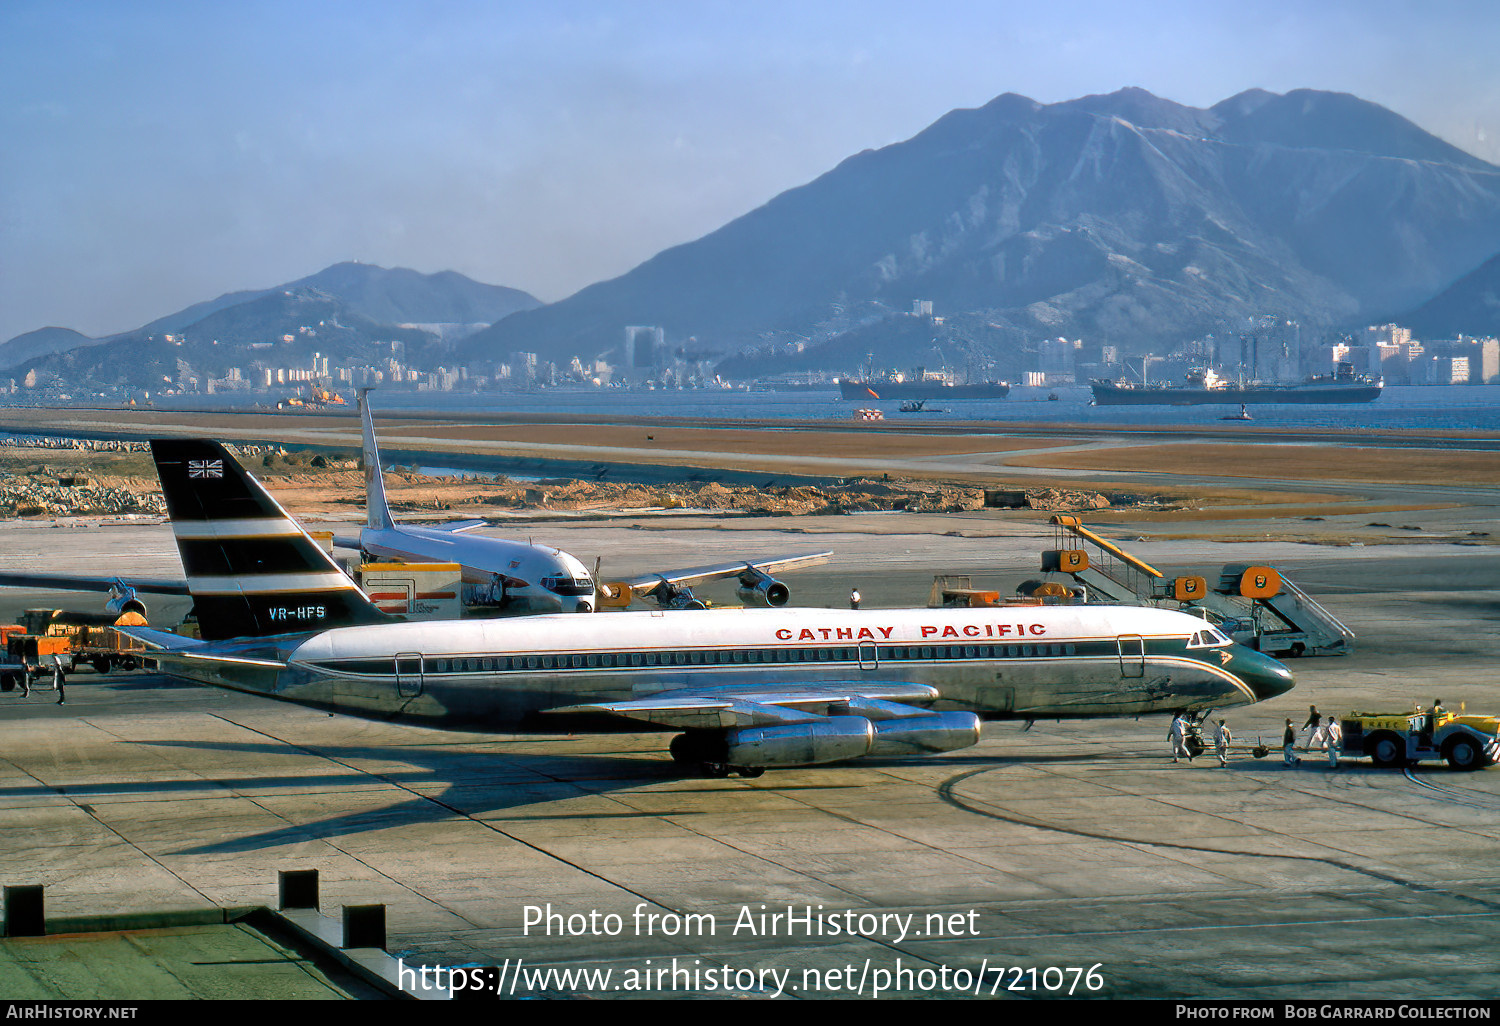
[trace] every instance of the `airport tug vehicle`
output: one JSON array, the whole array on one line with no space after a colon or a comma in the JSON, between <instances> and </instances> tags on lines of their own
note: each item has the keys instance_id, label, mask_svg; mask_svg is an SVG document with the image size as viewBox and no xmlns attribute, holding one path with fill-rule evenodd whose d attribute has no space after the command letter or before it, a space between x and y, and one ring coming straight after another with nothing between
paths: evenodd
<instances>
[{"instance_id":1,"label":"airport tug vehicle","mask_svg":"<svg viewBox=\"0 0 1500 1026\"><path fill-rule=\"evenodd\" d=\"M1475 770L1500 762L1500 717L1463 715L1442 711L1435 716L1428 712L1406 712L1352 713L1340 720L1343 732L1342 751L1345 757L1368 755L1377 767L1400 767L1424 761L1445 760L1452 769Z\"/></svg>"}]
</instances>

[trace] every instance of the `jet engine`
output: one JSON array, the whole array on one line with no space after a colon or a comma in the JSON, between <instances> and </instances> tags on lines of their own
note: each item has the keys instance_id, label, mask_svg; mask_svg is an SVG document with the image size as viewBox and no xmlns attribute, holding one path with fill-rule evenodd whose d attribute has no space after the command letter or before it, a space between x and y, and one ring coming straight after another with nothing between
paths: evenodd
<instances>
[{"instance_id":1,"label":"jet engine","mask_svg":"<svg viewBox=\"0 0 1500 1026\"><path fill-rule=\"evenodd\" d=\"M879 721L875 723L875 738L869 755L918 755L952 751L972 746L978 743L982 724L978 716L968 712L947 712Z\"/></svg>"},{"instance_id":2,"label":"jet engine","mask_svg":"<svg viewBox=\"0 0 1500 1026\"><path fill-rule=\"evenodd\" d=\"M876 727L869 719L857 716L833 716L800 723L739 729L729 732L725 738L726 749L724 762L733 767L785 767L823 764L861 757L871 751L876 735Z\"/></svg>"},{"instance_id":3,"label":"jet engine","mask_svg":"<svg viewBox=\"0 0 1500 1026\"><path fill-rule=\"evenodd\" d=\"M655 599L661 609L685 610L683 609L702 610L708 608L704 602L696 598L688 586L675 585L663 578L659 584L646 593Z\"/></svg>"},{"instance_id":4,"label":"jet engine","mask_svg":"<svg viewBox=\"0 0 1500 1026\"><path fill-rule=\"evenodd\" d=\"M135 590L122 582L117 581L111 587L109 593L111 597L105 607L107 611L118 614L135 613L143 617L147 617L147 608L145 604L138 596Z\"/></svg>"},{"instance_id":5,"label":"jet engine","mask_svg":"<svg viewBox=\"0 0 1500 1026\"><path fill-rule=\"evenodd\" d=\"M746 570L739 575L740 586L736 590L737 598L746 605L775 607L779 608L786 605L789 599L789 587L782 582L748 565Z\"/></svg>"}]
</instances>

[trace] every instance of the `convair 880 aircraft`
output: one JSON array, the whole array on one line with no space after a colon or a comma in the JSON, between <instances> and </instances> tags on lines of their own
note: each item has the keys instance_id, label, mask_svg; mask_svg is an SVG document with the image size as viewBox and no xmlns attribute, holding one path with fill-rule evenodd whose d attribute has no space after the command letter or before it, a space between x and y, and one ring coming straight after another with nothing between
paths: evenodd
<instances>
[{"instance_id":1,"label":"convair 880 aircraft","mask_svg":"<svg viewBox=\"0 0 1500 1026\"><path fill-rule=\"evenodd\" d=\"M672 757L709 775L757 775L766 768L822 764L872 755L923 754L960 749L977 743L982 720L1117 716L1241 705L1282 694L1294 684L1287 668L1231 641L1201 620L1183 613L1140 607L1070 606L884 610L764 609L552 615L496 620L398 622L374 608L322 550L216 442L154 441L153 452L205 642L135 627L126 631L152 645L161 670L180 677L336 712L436 726L500 731L665 730L682 732L671 742Z\"/></svg>"},{"instance_id":2,"label":"convair 880 aircraft","mask_svg":"<svg viewBox=\"0 0 1500 1026\"><path fill-rule=\"evenodd\" d=\"M367 522L358 537L335 536L340 547L359 550L366 556L412 563L439 562L459 564L473 603L509 615L558 612L593 612L597 586L586 567L572 554L551 546L466 534L486 522L472 519L431 528L396 524L387 502L368 389L361 389L357 397L361 417L366 488ZM626 606L635 597L653 597L660 607L679 609L706 608L690 591L698 583L738 576L740 599L750 605L781 606L788 601L790 588L772 575L826 562L831 553L824 551L754 560L736 560L710 565L640 575L615 583L614 603Z\"/></svg>"}]
</instances>

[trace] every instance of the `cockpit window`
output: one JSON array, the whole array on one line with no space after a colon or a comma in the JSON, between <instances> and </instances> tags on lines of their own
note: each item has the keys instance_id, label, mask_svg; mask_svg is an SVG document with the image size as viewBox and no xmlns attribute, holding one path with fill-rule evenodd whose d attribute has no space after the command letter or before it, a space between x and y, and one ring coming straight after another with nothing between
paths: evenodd
<instances>
[{"instance_id":1,"label":"cockpit window","mask_svg":"<svg viewBox=\"0 0 1500 1026\"><path fill-rule=\"evenodd\" d=\"M591 580L586 577L582 578L575 578L559 576L551 576L542 579L540 583L547 590L559 595L571 596L592 595L595 589Z\"/></svg>"},{"instance_id":2,"label":"cockpit window","mask_svg":"<svg viewBox=\"0 0 1500 1026\"><path fill-rule=\"evenodd\" d=\"M1215 648L1222 647L1232 644L1232 641L1215 628L1208 628L1192 635L1187 642L1187 648Z\"/></svg>"}]
</instances>

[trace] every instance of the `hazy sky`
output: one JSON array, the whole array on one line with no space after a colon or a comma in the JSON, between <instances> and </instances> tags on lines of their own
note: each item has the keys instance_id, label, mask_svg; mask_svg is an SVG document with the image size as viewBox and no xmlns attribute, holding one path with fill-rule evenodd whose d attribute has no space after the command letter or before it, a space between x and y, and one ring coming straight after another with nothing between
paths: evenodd
<instances>
[{"instance_id":1,"label":"hazy sky","mask_svg":"<svg viewBox=\"0 0 1500 1026\"><path fill-rule=\"evenodd\" d=\"M1053 0L716 2L709 0L240 2L113 0L0 0L0 340L49 324L97 335L120 331L226 291L272 286L350 259L429 272L450 269L552 300L627 270L665 247L697 238L859 151L908 138L952 108L977 106L1006 91L1054 102L1135 85L1190 106L1207 106L1247 88L1339 90L1383 104L1471 153L1500 164L1500 6L1456 0L1198 0L1146 3Z\"/></svg>"}]
</instances>

